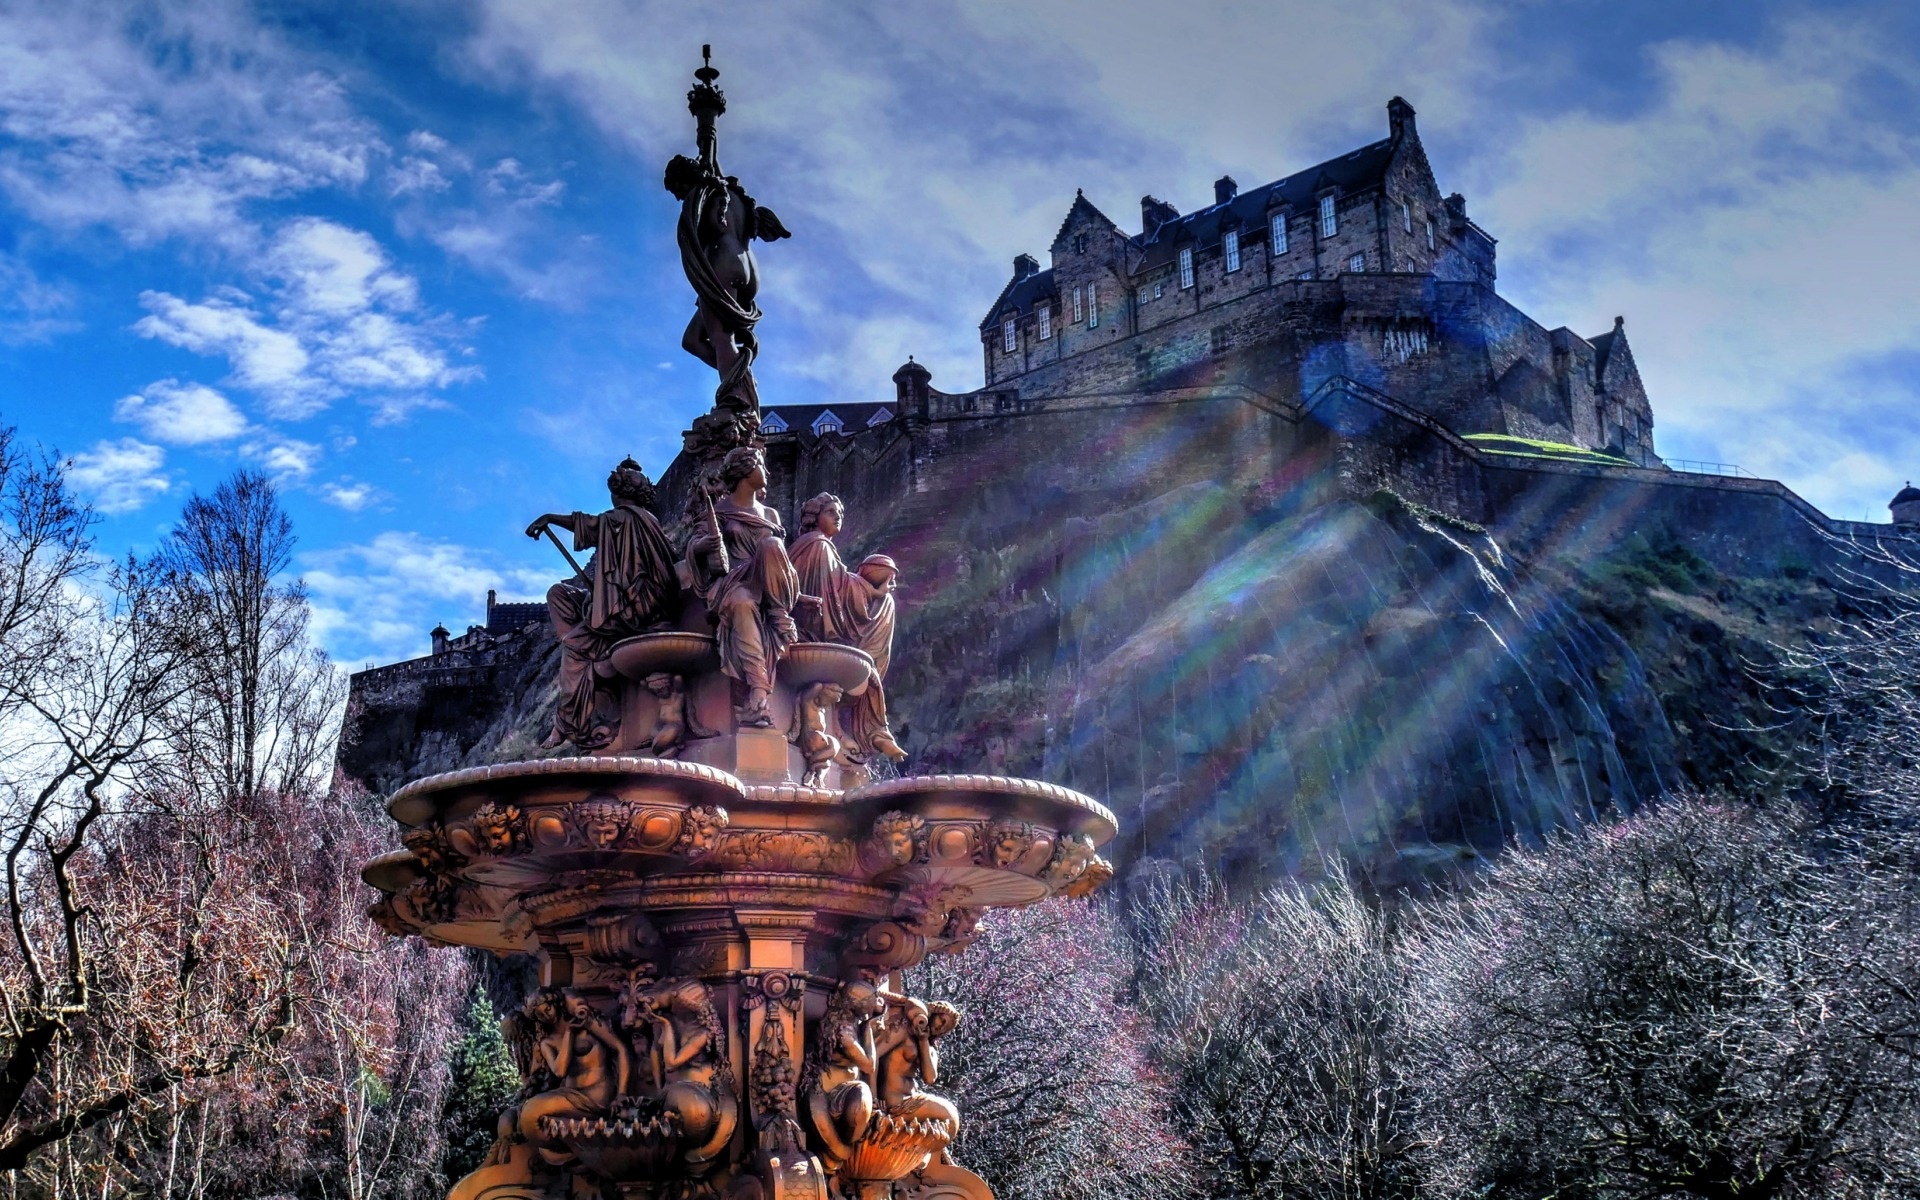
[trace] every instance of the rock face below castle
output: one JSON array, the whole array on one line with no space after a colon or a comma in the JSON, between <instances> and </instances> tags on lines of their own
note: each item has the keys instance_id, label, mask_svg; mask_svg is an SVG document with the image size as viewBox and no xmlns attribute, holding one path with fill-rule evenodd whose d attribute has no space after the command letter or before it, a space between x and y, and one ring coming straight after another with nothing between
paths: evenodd
<instances>
[{"instance_id":1,"label":"rock face below castle","mask_svg":"<svg viewBox=\"0 0 1920 1200\"><path fill-rule=\"evenodd\" d=\"M1493 241L1435 187L1405 102L1394 102L1389 139L1247 193L1221 180L1213 207L1184 216L1148 197L1141 234L1124 234L1081 197L1058 232L1049 270L1024 257L982 324L987 386L948 394L911 360L884 390L847 403L765 409L770 503L796 531L801 504L822 491L845 501L847 558L883 550L899 562L901 651L888 678L907 770L1037 774L1106 797L1128 828L1118 858L1175 857L1253 879L1312 868L1330 854L1345 854L1390 882L1424 875L1683 785L1738 782L1761 745L1741 725L1765 726L1745 668L1831 611L1835 537L1896 537L1893 527L1831 521L1776 482L1668 471L1653 454L1651 411L1622 326L1590 338L1539 326L1494 293ZM406 663L357 677L341 769L381 792L414 775L526 753L551 713L552 638L534 625L470 679ZM659 480L659 515L679 518L695 482L683 456Z\"/></svg>"}]
</instances>

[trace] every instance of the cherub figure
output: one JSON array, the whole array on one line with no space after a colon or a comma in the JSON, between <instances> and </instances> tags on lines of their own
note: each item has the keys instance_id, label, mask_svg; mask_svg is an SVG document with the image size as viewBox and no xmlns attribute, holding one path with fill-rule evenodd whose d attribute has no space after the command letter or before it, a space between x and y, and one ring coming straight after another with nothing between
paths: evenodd
<instances>
[{"instance_id":1,"label":"cherub figure","mask_svg":"<svg viewBox=\"0 0 1920 1200\"><path fill-rule=\"evenodd\" d=\"M653 756L664 759L677 758L683 750L688 737L711 738L720 735L700 723L687 692L683 676L662 672L645 677L644 686L658 699L657 718L650 745Z\"/></svg>"},{"instance_id":2,"label":"cherub figure","mask_svg":"<svg viewBox=\"0 0 1920 1200\"><path fill-rule=\"evenodd\" d=\"M831 731L831 714L844 697L844 690L832 682L820 682L805 687L797 698L788 739L799 748L806 765L803 784L808 787L824 786L828 766L840 755L843 743Z\"/></svg>"},{"instance_id":3,"label":"cherub figure","mask_svg":"<svg viewBox=\"0 0 1920 1200\"><path fill-rule=\"evenodd\" d=\"M956 1027L961 1013L952 1005L940 1000L929 1004L910 997L888 997L888 1013L878 1042L877 1099L880 1109L897 1118L944 1120L953 1134L958 1134L959 1118L957 1108L945 1098L921 1091L918 1083L932 1084L938 1082L938 1054L934 1042Z\"/></svg>"}]
</instances>

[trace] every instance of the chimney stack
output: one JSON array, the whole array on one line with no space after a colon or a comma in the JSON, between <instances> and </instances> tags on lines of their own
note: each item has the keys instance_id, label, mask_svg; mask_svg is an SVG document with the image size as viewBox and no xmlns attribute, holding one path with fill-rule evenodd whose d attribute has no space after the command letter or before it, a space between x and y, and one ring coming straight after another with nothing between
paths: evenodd
<instances>
[{"instance_id":1,"label":"chimney stack","mask_svg":"<svg viewBox=\"0 0 1920 1200\"><path fill-rule=\"evenodd\" d=\"M1216 205L1224 205L1233 200L1237 194L1237 183L1230 175L1224 175L1215 181L1214 186L1215 201Z\"/></svg>"},{"instance_id":2,"label":"chimney stack","mask_svg":"<svg viewBox=\"0 0 1920 1200\"><path fill-rule=\"evenodd\" d=\"M1416 136L1415 109L1401 97L1394 96L1387 105L1391 137L1396 141L1409 137Z\"/></svg>"},{"instance_id":3,"label":"chimney stack","mask_svg":"<svg viewBox=\"0 0 1920 1200\"><path fill-rule=\"evenodd\" d=\"M1040 268L1037 260L1029 254L1021 253L1013 259L1013 271L1015 280L1017 281L1038 273Z\"/></svg>"},{"instance_id":4,"label":"chimney stack","mask_svg":"<svg viewBox=\"0 0 1920 1200\"><path fill-rule=\"evenodd\" d=\"M1143 235L1150 238L1160 226L1179 217L1179 211L1173 206L1147 194L1141 200Z\"/></svg>"}]
</instances>

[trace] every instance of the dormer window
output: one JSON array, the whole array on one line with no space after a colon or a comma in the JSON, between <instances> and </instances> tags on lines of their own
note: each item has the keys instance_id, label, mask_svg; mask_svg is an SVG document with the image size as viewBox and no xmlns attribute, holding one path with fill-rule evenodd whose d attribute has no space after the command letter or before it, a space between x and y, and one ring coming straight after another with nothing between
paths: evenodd
<instances>
[{"instance_id":1,"label":"dormer window","mask_svg":"<svg viewBox=\"0 0 1920 1200\"><path fill-rule=\"evenodd\" d=\"M893 412L888 408L883 406L870 417L867 423L867 428L872 428L893 420Z\"/></svg>"},{"instance_id":2,"label":"dormer window","mask_svg":"<svg viewBox=\"0 0 1920 1200\"><path fill-rule=\"evenodd\" d=\"M1051 340L1053 333L1052 328L1051 307L1049 303L1041 303L1037 307L1038 336L1040 340Z\"/></svg>"},{"instance_id":3,"label":"dormer window","mask_svg":"<svg viewBox=\"0 0 1920 1200\"><path fill-rule=\"evenodd\" d=\"M1193 252L1191 248L1183 248L1179 253L1179 265L1180 285L1181 289L1191 289L1194 285Z\"/></svg>"},{"instance_id":4,"label":"dormer window","mask_svg":"<svg viewBox=\"0 0 1920 1200\"><path fill-rule=\"evenodd\" d=\"M760 425L761 433L782 433L788 431L789 425L777 412L767 411Z\"/></svg>"},{"instance_id":5,"label":"dormer window","mask_svg":"<svg viewBox=\"0 0 1920 1200\"><path fill-rule=\"evenodd\" d=\"M1237 230L1227 230L1223 237L1223 246L1226 268L1229 273L1236 272L1241 269L1241 260L1239 240L1239 234Z\"/></svg>"},{"instance_id":6,"label":"dormer window","mask_svg":"<svg viewBox=\"0 0 1920 1200\"><path fill-rule=\"evenodd\" d=\"M1287 224L1287 215L1283 213L1275 213L1271 219L1271 254L1276 256L1287 253L1288 249Z\"/></svg>"},{"instance_id":7,"label":"dormer window","mask_svg":"<svg viewBox=\"0 0 1920 1200\"><path fill-rule=\"evenodd\" d=\"M832 410L828 409L822 411L812 423L811 430L817 436L824 435L829 433L840 434L843 430L843 422Z\"/></svg>"},{"instance_id":8,"label":"dormer window","mask_svg":"<svg viewBox=\"0 0 1920 1200\"><path fill-rule=\"evenodd\" d=\"M1090 284L1087 289L1088 301L1088 314L1087 323L1089 329L1098 328L1100 321L1097 288L1097 284Z\"/></svg>"},{"instance_id":9,"label":"dormer window","mask_svg":"<svg viewBox=\"0 0 1920 1200\"><path fill-rule=\"evenodd\" d=\"M1322 237L1334 237L1337 233L1337 218L1334 195L1330 193L1321 196L1319 202L1319 213L1321 232Z\"/></svg>"},{"instance_id":10,"label":"dormer window","mask_svg":"<svg viewBox=\"0 0 1920 1200\"><path fill-rule=\"evenodd\" d=\"M1002 328L1003 336L1003 352L1009 354L1016 352L1018 341L1017 326L1015 316L1009 315L1004 319Z\"/></svg>"},{"instance_id":11,"label":"dormer window","mask_svg":"<svg viewBox=\"0 0 1920 1200\"><path fill-rule=\"evenodd\" d=\"M1075 286L1072 291L1072 319L1075 324L1082 322L1085 318L1085 311L1083 299L1083 287Z\"/></svg>"}]
</instances>

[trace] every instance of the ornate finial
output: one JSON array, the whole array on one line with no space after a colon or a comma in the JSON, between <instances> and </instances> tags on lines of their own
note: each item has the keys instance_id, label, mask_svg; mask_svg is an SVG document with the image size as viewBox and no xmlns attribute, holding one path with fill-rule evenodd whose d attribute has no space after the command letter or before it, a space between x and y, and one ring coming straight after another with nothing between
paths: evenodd
<instances>
[{"instance_id":1,"label":"ornate finial","mask_svg":"<svg viewBox=\"0 0 1920 1200\"><path fill-rule=\"evenodd\" d=\"M712 81L719 77L720 71L711 67L711 44L702 44L703 67L696 69L695 76L704 84L711 85Z\"/></svg>"}]
</instances>

